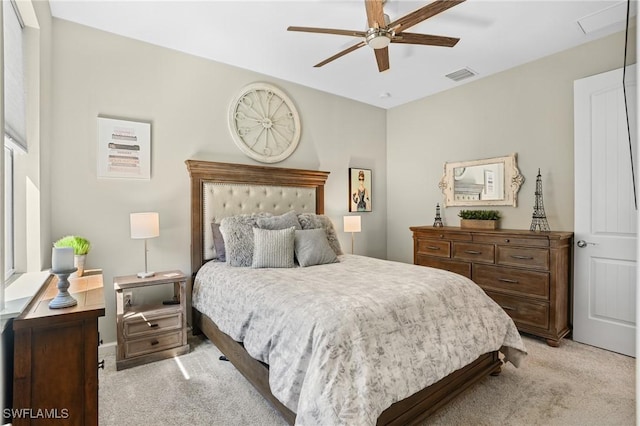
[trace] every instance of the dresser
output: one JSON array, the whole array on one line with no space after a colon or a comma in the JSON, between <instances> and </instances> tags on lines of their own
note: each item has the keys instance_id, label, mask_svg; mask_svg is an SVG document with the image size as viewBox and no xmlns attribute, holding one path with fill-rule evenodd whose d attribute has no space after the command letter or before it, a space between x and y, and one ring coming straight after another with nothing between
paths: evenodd
<instances>
[{"instance_id":1,"label":"dresser","mask_svg":"<svg viewBox=\"0 0 640 426\"><path fill-rule=\"evenodd\" d=\"M516 230L473 230L454 227L417 226L410 228L413 233L415 264L448 270L470 278L477 284L509 314L520 331L543 337L550 346L559 346L559 340L570 332L571 300L571 267L573 232L539 232Z\"/></svg>"},{"instance_id":2,"label":"dresser","mask_svg":"<svg viewBox=\"0 0 640 426\"><path fill-rule=\"evenodd\" d=\"M69 292L78 302L76 306L59 309L50 309L47 304L57 295L57 277L52 276L20 315L13 322L14 342L13 425L50 424L79 425L98 425L98 367L104 367L104 361L98 363L98 317L106 315L101 271L87 271L85 276L69 279Z\"/></svg>"}]
</instances>

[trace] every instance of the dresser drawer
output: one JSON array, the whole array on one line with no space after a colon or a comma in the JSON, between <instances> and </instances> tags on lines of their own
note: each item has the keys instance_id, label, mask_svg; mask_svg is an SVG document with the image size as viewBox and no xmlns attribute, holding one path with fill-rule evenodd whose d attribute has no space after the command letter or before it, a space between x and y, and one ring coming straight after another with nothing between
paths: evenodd
<instances>
[{"instance_id":1,"label":"dresser drawer","mask_svg":"<svg viewBox=\"0 0 640 426\"><path fill-rule=\"evenodd\" d=\"M181 329L182 325L182 313L178 311L153 314L137 314L125 319L123 323L123 333L126 338L134 338L157 333Z\"/></svg>"},{"instance_id":2,"label":"dresser drawer","mask_svg":"<svg viewBox=\"0 0 640 426\"><path fill-rule=\"evenodd\" d=\"M423 231L416 234L418 238L423 239L439 240L462 241L472 241L472 234L468 232L449 232L445 230L438 230L434 229L427 232Z\"/></svg>"},{"instance_id":3,"label":"dresser drawer","mask_svg":"<svg viewBox=\"0 0 640 426\"><path fill-rule=\"evenodd\" d=\"M503 265L528 267L545 270L549 270L549 249L527 248L503 246L498 246L497 249L496 260L496 264Z\"/></svg>"},{"instance_id":4,"label":"dresser drawer","mask_svg":"<svg viewBox=\"0 0 640 426\"><path fill-rule=\"evenodd\" d=\"M182 343L182 330L133 340L127 340L125 343L125 357L128 358L155 352L162 350L180 346Z\"/></svg>"},{"instance_id":5,"label":"dresser drawer","mask_svg":"<svg viewBox=\"0 0 640 426\"><path fill-rule=\"evenodd\" d=\"M494 263L495 251L495 246L486 244L467 243L459 242L453 242L453 259L465 260L475 262Z\"/></svg>"},{"instance_id":6,"label":"dresser drawer","mask_svg":"<svg viewBox=\"0 0 640 426\"><path fill-rule=\"evenodd\" d=\"M416 262L417 265L426 266L449 271L462 275L468 278L471 278L471 263L454 261L431 256L422 255L418 255Z\"/></svg>"},{"instance_id":7,"label":"dresser drawer","mask_svg":"<svg viewBox=\"0 0 640 426\"><path fill-rule=\"evenodd\" d=\"M521 295L529 297L535 297L545 301L549 299L549 273L488 265L473 264L473 281L486 290L493 290L516 295Z\"/></svg>"},{"instance_id":8,"label":"dresser drawer","mask_svg":"<svg viewBox=\"0 0 640 426\"><path fill-rule=\"evenodd\" d=\"M423 239L419 239L418 242L418 250L417 250L419 254L427 254L432 256L445 257L447 258L450 257L450 241L443 241Z\"/></svg>"},{"instance_id":9,"label":"dresser drawer","mask_svg":"<svg viewBox=\"0 0 640 426\"><path fill-rule=\"evenodd\" d=\"M524 246L545 247L549 247L549 239L545 237L525 237L514 235L499 235L477 234L473 234L473 241L475 242L515 246L521 245Z\"/></svg>"},{"instance_id":10,"label":"dresser drawer","mask_svg":"<svg viewBox=\"0 0 640 426\"><path fill-rule=\"evenodd\" d=\"M548 329L549 323L549 305L543 302L537 302L532 300L509 296L489 291L485 292L505 310L505 311L514 321L517 325L525 325L544 329Z\"/></svg>"}]
</instances>

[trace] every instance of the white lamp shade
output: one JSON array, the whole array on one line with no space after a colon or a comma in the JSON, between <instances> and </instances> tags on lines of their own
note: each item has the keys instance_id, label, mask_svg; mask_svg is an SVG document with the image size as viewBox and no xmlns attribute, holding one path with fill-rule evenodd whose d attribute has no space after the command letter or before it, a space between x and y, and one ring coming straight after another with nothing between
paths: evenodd
<instances>
[{"instance_id":1,"label":"white lamp shade","mask_svg":"<svg viewBox=\"0 0 640 426\"><path fill-rule=\"evenodd\" d=\"M159 235L159 214L156 212L145 212L141 213L134 213L130 214L130 231L132 239L142 239L158 237Z\"/></svg>"},{"instance_id":2,"label":"white lamp shade","mask_svg":"<svg viewBox=\"0 0 640 426\"><path fill-rule=\"evenodd\" d=\"M343 225L344 223L344 232L361 232L361 216L344 216L343 221L344 219Z\"/></svg>"}]
</instances>

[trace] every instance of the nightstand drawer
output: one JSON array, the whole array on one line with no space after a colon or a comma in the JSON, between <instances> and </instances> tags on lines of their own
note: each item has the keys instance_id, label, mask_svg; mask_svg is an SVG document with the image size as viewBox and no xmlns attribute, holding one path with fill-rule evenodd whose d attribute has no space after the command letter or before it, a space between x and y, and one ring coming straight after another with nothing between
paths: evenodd
<instances>
[{"instance_id":1,"label":"nightstand drawer","mask_svg":"<svg viewBox=\"0 0 640 426\"><path fill-rule=\"evenodd\" d=\"M545 272L540 272L489 265L474 264L473 269L473 280L479 285L486 290L494 290L512 294L538 298L544 300L549 300L549 274Z\"/></svg>"},{"instance_id":2,"label":"nightstand drawer","mask_svg":"<svg viewBox=\"0 0 640 426\"><path fill-rule=\"evenodd\" d=\"M494 262L495 246L486 244L477 244L471 243L453 242L453 253L452 257L455 259L477 262L492 263Z\"/></svg>"},{"instance_id":3,"label":"nightstand drawer","mask_svg":"<svg viewBox=\"0 0 640 426\"><path fill-rule=\"evenodd\" d=\"M537 302L516 297L508 296L497 293L486 291L487 294L502 307L505 311L514 321L517 325L526 325L544 329L548 329L549 323L549 308L548 304L541 302Z\"/></svg>"},{"instance_id":4,"label":"nightstand drawer","mask_svg":"<svg viewBox=\"0 0 640 426\"><path fill-rule=\"evenodd\" d=\"M139 313L125 319L123 330L125 337L130 338L141 337L147 335L174 330L178 330L182 328L182 312L164 312L152 314L146 313Z\"/></svg>"},{"instance_id":5,"label":"nightstand drawer","mask_svg":"<svg viewBox=\"0 0 640 426\"><path fill-rule=\"evenodd\" d=\"M520 266L546 270L549 270L549 250L545 249L512 247L498 246L496 257L496 264L515 266Z\"/></svg>"},{"instance_id":6,"label":"nightstand drawer","mask_svg":"<svg viewBox=\"0 0 640 426\"><path fill-rule=\"evenodd\" d=\"M179 346L182 344L182 331L179 330L174 332L128 341L125 342L125 357L128 358L147 354Z\"/></svg>"},{"instance_id":7,"label":"nightstand drawer","mask_svg":"<svg viewBox=\"0 0 640 426\"><path fill-rule=\"evenodd\" d=\"M450 257L450 245L449 241L428 240L424 239L418 239L418 248L417 250L419 254L427 254L431 256L446 257Z\"/></svg>"}]
</instances>

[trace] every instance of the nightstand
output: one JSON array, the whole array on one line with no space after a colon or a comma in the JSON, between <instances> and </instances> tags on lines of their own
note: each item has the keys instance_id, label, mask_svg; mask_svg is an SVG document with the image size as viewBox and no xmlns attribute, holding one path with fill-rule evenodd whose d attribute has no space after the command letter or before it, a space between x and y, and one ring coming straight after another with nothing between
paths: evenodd
<instances>
[{"instance_id":1,"label":"nightstand","mask_svg":"<svg viewBox=\"0 0 640 426\"><path fill-rule=\"evenodd\" d=\"M120 370L159 360L181 355L189 352L186 323L187 319L186 292L187 276L180 271L156 272L153 277L145 278L139 278L135 275L115 277L113 281L116 293L117 327L117 342L116 369ZM161 303L141 305L126 305L124 301L124 291L128 291L133 289L160 285L173 285L174 297L176 304L165 304Z\"/></svg>"}]
</instances>

